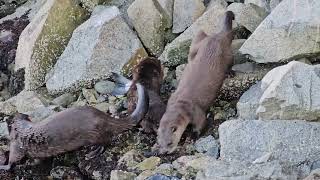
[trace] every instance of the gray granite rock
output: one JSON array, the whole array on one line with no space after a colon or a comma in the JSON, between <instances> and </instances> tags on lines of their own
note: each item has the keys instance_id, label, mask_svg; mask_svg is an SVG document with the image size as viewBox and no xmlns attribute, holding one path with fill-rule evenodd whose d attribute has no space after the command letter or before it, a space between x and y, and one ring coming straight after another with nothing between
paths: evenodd
<instances>
[{"instance_id":1,"label":"gray granite rock","mask_svg":"<svg viewBox=\"0 0 320 180\"><path fill-rule=\"evenodd\" d=\"M93 81L104 78L106 75L110 75L111 71L118 72L118 74L128 62L135 61L145 56L145 51L140 41L137 36L124 21L120 14L119 9L113 6L111 7L97 6L88 20L76 28L65 50L60 57L51 72L47 76L47 80L46 87L50 93L56 93L68 91L77 91L84 87L92 85Z\"/></svg>"},{"instance_id":2,"label":"gray granite rock","mask_svg":"<svg viewBox=\"0 0 320 180\"><path fill-rule=\"evenodd\" d=\"M271 152L271 159L287 163L293 165L306 164L311 166L312 162L319 158L320 148L320 141L318 137L320 134L319 127L320 129L320 123L314 122L308 122L300 120L231 120L223 123L219 128L219 136L221 148L220 157L225 160L237 160L251 163Z\"/></svg>"},{"instance_id":3,"label":"gray granite rock","mask_svg":"<svg viewBox=\"0 0 320 180\"><path fill-rule=\"evenodd\" d=\"M238 104L238 110L240 117L245 118L274 119L286 119L288 120L293 119L314 120L318 120L320 117L319 109L320 111L320 65L313 66L301 62L293 61L285 65L273 69L265 75L260 84L252 88L247 92L244 95L240 100Z\"/></svg>"},{"instance_id":4,"label":"gray granite rock","mask_svg":"<svg viewBox=\"0 0 320 180\"><path fill-rule=\"evenodd\" d=\"M303 1L297 1L293 4L291 0L283 0L264 20L243 45L239 50L244 54L249 54L251 59L257 62L262 63L286 61L305 56L315 56L320 54L320 46L317 44L320 42L318 28L320 25L319 16L320 18L320 1L316 0L311 0L306 3Z\"/></svg>"},{"instance_id":5,"label":"gray granite rock","mask_svg":"<svg viewBox=\"0 0 320 180\"><path fill-rule=\"evenodd\" d=\"M153 55L160 56L164 48L165 44L165 38L166 30L170 28L172 24L171 20L169 16L161 6L157 0L151 1L153 0L135 0L127 10L128 15L136 30L140 38L144 45Z\"/></svg>"},{"instance_id":6,"label":"gray granite rock","mask_svg":"<svg viewBox=\"0 0 320 180\"><path fill-rule=\"evenodd\" d=\"M182 32L189 27L203 14L205 10L205 6L204 5L203 0L176 0L174 1L173 18L173 27L172 29L173 33L180 33Z\"/></svg>"},{"instance_id":7,"label":"gray granite rock","mask_svg":"<svg viewBox=\"0 0 320 180\"><path fill-rule=\"evenodd\" d=\"M255 30L268 14L265 9L262 8L254 4L233 3L232 3L233 4L229 5L227 9L231 11L235 14L235 23L239 26L243 26L251 32L254 32Z\"/></svg>"}]
</instances>

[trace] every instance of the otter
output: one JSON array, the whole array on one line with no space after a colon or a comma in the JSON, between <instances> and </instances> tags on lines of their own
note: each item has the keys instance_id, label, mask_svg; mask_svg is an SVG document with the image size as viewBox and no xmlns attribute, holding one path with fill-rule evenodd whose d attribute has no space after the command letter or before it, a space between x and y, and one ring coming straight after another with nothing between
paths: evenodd
<instances>
[{"instance_id":1,"label":"otter","mask_svg":"<svg viewBox=\"0 0 320 180\"><path fill-rule=\"evenodd\" d=\"M113 118L108 114L90 106L86 106L70 108L55 114L37 123L31 122L28 115L18 113L14 118L10 133L10 148L8 164L0 166L0 169L8 170L16 163L26 156L34 158L44 158L70 151L76 150L87 145L101 145L110 143L112 136L134 127L144 116L148 110L148 94L143 86L138 83L134 83L130 86L137 86L138 100L136 108L131 115L117 119ZM114 73L115 81L119 81L123 78L122 76Z\"/></svg>"},{"instance_id":2,"label":"otter","mask_svg":"<svg viewBox=\"0 0 320 180\"><path fill-rule=\"evenodd\" d=\"M175 92L169 98L166 110L160 121L160 125L158 129L157 138L157 142L154 147L154 151L161 154L166 153L172 153L177 147L183 133L189 124L193 125L194 132L195 130L199 135L206 122L206 112L209 106L213 104L219 90L233 62L233 58L231 50L231 43L233 39L232 24L232 20L234 20L234 13L228 10L225 14L223 29L217 34L209 36L205 32L200 31L193 40L189 51L188 60L188 64L183 72L182 77Z\"/></svg>"},{"instance_id":3,"label":"otter","mask_svg":"<svg viewBox=\"0 0 320 180\"><path fill-rule=\"evenodd\" d=\"M160 90L163 79L163 68L160 61L156 58L152 57L146 57L141 60L133 69L132 74L132 81L124 78L120 79L121 83L116 84L118 85L112 93L114 95L123 95L127 92L128 109L128 113L130 113L135 109L137 100L137 90L135 86L130 86L132 83L137 82L141 84L146 90L148 94L149 100L148 111L144 118L140 121L140 125L143 131L149 133L155 132L156 134L159 124L160 120L165 111L166 107L165 103L162 100L160 96Z\"/></svg>"}]
</instances>

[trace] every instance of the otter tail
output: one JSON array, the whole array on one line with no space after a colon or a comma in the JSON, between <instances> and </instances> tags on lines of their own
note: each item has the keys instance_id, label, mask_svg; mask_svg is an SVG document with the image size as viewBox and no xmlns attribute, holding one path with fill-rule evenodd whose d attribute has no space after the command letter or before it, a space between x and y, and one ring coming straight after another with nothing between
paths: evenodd
<instances>
[{"instance_id":1,"label":"otter tail","mask_svg":"<svg viewBox=\"0 0 320 180\"><path fill-rule=\"evenodd\" d=\"M225 14L224 24L223 27L222 31L227 32L232 31L232 20L234 20L235 16L233 12L231 11L227 11Z\"/></svg>"}]
</instances>

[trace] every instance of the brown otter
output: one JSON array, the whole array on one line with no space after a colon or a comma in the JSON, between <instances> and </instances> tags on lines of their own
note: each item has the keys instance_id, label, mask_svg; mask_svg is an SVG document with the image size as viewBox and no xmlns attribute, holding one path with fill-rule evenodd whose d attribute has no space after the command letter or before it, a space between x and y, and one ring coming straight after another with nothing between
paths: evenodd
<instances>
[{"instance_id":1,"label":"brown otter","mask_svg":"<svg viewBox=\"0 0 320 180\"><path fill-rule=\"evenodd\" d=\"M160 61L156 58L150 57L146 57L140 61L138 65L136 65L132 72L133 76L132 81L128 80L122 80L123 84L127 84L128 85L123 85L115 89L117 90L116 94L123 94L127 92L128 100L128 113L131 113L135 108L137 100L136 91L136 87L132 85L130 89L128 88L131 82L138 82L145 87L148 93L149 101L149 108L147 113L145 117L141 120L140 124L145 132L156 132L161 118L165 111L166 106L160 97L160 90L163 79L163 69Z\"/></svg>"},{"instance_id":2,"label":"brown otter","mask_svg":"<svg viewBox=\"0 0 320 180\"><path fill-rule=\"evenodd\" d=\"M86 106L67 109L51 116L44 120L37 123L32 123L27 115L19 113L14 118L10 134L10 149L8 165L0 166L0 169L9 170L11 166L27 155L30 157L39 158L48 157L69 151L75 150L83 146L89 145L110 143L112 135L114 135L131 128L137 124L144 116L148 109L148 93L146 93L144 87L137 83L138 100L136 109L130 116L122 118L116 119L112 117L108 114L92 107ZM121 75L114 74L117 78L121 78Z\"/></svg>"},{"instance_id":3,"label":"brown otter","mask_svg":"<svg viewBox=\"0 0 320 180\"><path fill-rule=\"evenodd\" d=\"M194 125L194 131L199 133L205 124L206 120L206 111L213 103L230 67L232 66L233 60L231 49L231 43L233 39L232 24L234 17L233 11L226 11L223 29L217 34L209 36L202 31L197 34L196 38L194 38L189 52L188 63L183 73L176 91L170 96L165 113L160 121L160 125L158 130L157 143L155 146L159 153L173 152L176 148L184 131L189 124Z\"/></svg>"},{"instance_id":4,"label":"brown otter","mask_svg":"<svg viewBox=\"0 0 320 180\"><path fill-rule=\"evenodd\" d=\"M165 111L166 106L160 97L160 90L163 79L163 72L162 68L161 63L157 58L147 57L142 60L133 70L133 80L142 84L146 89L148 93L149 99L149 108L147 113L145 117L141 120L140 124L145 132L157 132L158 126L161 118ZM135 99L135 91L133 86L132 89L128 93L128 101L129 105L128 108L128 112L131 112L135 107L135 102L137 102Z\"/></svg>"}]
</instances>

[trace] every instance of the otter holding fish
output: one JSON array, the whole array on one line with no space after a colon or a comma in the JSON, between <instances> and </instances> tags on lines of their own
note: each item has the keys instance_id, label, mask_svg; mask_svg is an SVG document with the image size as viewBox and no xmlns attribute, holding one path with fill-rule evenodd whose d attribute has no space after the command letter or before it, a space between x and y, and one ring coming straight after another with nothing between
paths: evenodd
<instances>
[{"instance_id":1,"label":"otter holding fish","mask_svg":"<svg viewBox=\"0 0 320 180\"><path fill-rule=\"evenodd\" d=\"M157 143L155 146L155 150L161 154L166 153L172 153L177 147L183 133L189 124L194 125L194 131L200 133L206 122L206 112L213 103L230 67L233 62L233 58L231 50L231 43L233 39L232 25L232 21L234 18L234 13L228 10L225 14L224 25L222 30L217 34L210 36L202 31L199 32L192 42L189 53L187 66L183 72L182 77L176 91L170 96L165 113L161 119L157 137Z\"/></svg>"},{"instance_id":2,"label":"otter holding fish","mask_svg":"<svg viewBox=\"0 0 320 180\"><path fill-rule=\"evenodd\" d=\"M19 113L14 117L10 135L10 148L8 165L0 166L0 169L8 170L16 163L26 156L34 158L41 158L48 157L69 151L72 151L86 145L105 144L110 143L112 136L118 134L135 126L142 119L143 119L148 110L148 106L149 102L147 93L142 85L138 83L131 83L131 86L136 86L138 95L138 102L135 110L127 117L116 119L112 117L108 114L92 107L86 106L67 109L36 123L30 122L28 115ZM120 75L113 73L114 78L117 83L124 83L123 80L125 78Z\"/></svg>"}]
</instances>

